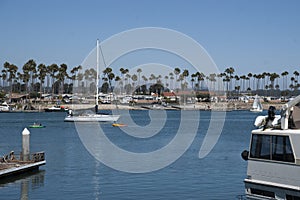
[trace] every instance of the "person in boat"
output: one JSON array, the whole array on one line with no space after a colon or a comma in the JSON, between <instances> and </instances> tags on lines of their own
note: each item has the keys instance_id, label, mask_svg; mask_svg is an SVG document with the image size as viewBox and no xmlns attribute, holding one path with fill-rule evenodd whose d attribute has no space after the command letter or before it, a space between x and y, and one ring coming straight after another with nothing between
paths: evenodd
<instances>
[{"instance_id":1,"label":"person in boat","mask_svg":"<svg viewBox=\"0 0 300 200\"><path fill-rule=\"evenodd\" d=\"M280 115L276 115L275 113L276 109L274 106L270 106L268 110L268 115L266 116L258 116L255 121L254 125L258 127L263 128L263 130L267 129L268 128L280 128Z\"/></svg>"},{"instance_id":2,"label":"person in boat","mask_svg":"<svg viewBox=\"0 0 300 200\"><path fill-rule=\"evenodd\" d=\"M281 127L277 124L278 119L274 125L275 120L274 122L275 118L275 114L276 108L274 106L270 106L268 110L268 115L265 119L264 126L263 125L263 130L267 129L268 128L277 128L277 126Z\"/></svg>"},{"instance_id":3,"label":"person in boat","mask_svg":"<svg viewBox=\"0 0 300 200\"><path fill-rule=\"evenodd\" d=\"M73 112L70 108L70 110L68 110L68 114L69 116L73 116Z\"/></svg>"}]
</instances>

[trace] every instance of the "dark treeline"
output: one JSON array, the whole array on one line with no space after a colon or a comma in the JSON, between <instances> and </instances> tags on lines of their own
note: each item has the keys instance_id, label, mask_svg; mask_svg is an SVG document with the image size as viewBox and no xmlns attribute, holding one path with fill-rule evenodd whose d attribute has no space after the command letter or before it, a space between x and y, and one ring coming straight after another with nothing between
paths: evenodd
<instances>
[{"instance_id":1,"label":"dark treeline","mask_svg":"<svg viewBox=\"0 0 300 200\"><path fill-rule=\"evenodd\" d=\"M299 72L295 71L291 73L284 71L282 73L268 72L257 74L250 73L243 75L237 75L233 67L226 68L223 73L205 74L200 72L192 73L185 69L176 68L166 76L152 74L148 77L142 74L141 68L131 72L128 69L120 67L118 72L114 72L109 66L106 69L102 71L99 78L102 83L100 87L101 92L106 93L114 91L118 88L118 92L123 94L125 93L129 94L136 93L144 94L153 92L171 90L179 91L180 90L188 90L199 91L208 89L211 91L225 91L230 96L235 96L244 93L265 95L272 96L289 96L298 94L298 90L300 86L298 80L299 76ZM83 71L81 65L68 69L67 64L52 64L47 66L44 64L37 64L32 58L21 67L15 65L8 62L4 63L0 76L1 80L0 84L2 97L7 94L18 93L38 96L43 93L60 94L66 93L70 94L73 93L73 89L82 87L95 89L97 74L95 69L91 68Z\"/></svg>"}]
</instances>

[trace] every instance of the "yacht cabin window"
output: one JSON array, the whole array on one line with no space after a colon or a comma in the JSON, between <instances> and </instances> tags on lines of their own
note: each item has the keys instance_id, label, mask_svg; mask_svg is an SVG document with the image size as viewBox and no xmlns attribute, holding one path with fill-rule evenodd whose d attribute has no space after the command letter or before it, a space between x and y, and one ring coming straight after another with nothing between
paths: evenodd
<instances>
[{"instance_id":1,"label":"yacht cabin window","mask_svg":"<svg viewBox=\"0 0 300 200\"><path fill-rule=\"evenodd\" d=\"M252 137L250 153L250 158L255 158L269 160L281 161L286 162L290 162L294 163L295 161L292 148L289 137L288 136L272 135L253 134Z\"/></svg>"}]
</instances>

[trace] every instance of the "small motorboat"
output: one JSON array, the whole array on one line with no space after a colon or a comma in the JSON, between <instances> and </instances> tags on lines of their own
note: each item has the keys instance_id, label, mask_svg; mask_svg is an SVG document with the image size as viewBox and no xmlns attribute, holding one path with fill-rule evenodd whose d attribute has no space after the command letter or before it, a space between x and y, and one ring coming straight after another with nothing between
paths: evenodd
<instances>
[{"instance_id":1,"label":"small motorboat","mask_svg":"<svg viewBox=\"0 0 300 200\"><path fill-rule=\"evenodd\" d=\"M113 123L112 126L115 127L123 127L127 126L127 124L119 123Z\"/></svg>"},{"instance_id":2,"label":"small motorboat","mask_svg":"<svg viewBox=\"0 0 300 200\"><path fill-rule=\"evenodd\" d=\"M48 108L46 108L43 110L46 112L67 112L69 109L63 106L56 105Z\"/></svg>"},{"instance_id":3,"label":"small motorboat","mask_svg":"<svg viewBox=\"0 0 300 200\"><path fill-rule=\"evenodd\" d=\"M11 109L9 105L5 102L4 101L1 105L0 103L0 112L9 112Z\"/></svg>"},{"instance_id":4,"label":"small motorboat","mask_svg":"<svg viewBox=\"0 0 300 200\"><path fill-rule=\"evenodd\" d=\"M35 123L31 125L29 125L29 128L43 128L47 127L39 123Z\"/></svg>"}]
</instances>

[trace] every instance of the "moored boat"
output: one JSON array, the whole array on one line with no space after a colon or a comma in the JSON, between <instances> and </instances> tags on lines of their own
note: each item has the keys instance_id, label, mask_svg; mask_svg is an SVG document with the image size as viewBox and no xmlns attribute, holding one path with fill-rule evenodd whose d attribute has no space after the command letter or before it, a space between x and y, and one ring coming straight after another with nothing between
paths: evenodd
<instances>
[{"instance_id":1,"label":"moored boat","mask_svg":"<svg viewBox=\"0 0 300 200\"><path fill-rule=\"evenodd\" d=\"M39 123L34 123L31 125L29 125L29 128L44 128L47 127Z\"/></svg>"},{"instance_id":2,"label":"moored boat","mask_svg":"<svg viewBox=\"0 0 300 200\"><path fill-rule=\"evenodd\" d=\"M0 112L9 112L11 109L9 105L5 102L4 102L0 104Z\"/></svg>"},{"instance_id":3,"label":"moored boat","mask_svg":"<svg viewBox=\"0 0 300 200\"><path fill-rule=\"evenodd\" d=\"M57 106L54 106L47 108L44 109L45 112L67 112L69 109L63 106L55 105Z\"/></svg>"},{"instance_id":4,"label":"moored boat","mask_svg":"<svg viewBox=\"0 0 300 200\"><path fill-rule=\"evenodd\" d=\"M119 123L113 123L112 126L115 127L123 127L127 126L127 124Z\"/></svg>"},{"instance_id":5,"label":"moored boat","mask_svg":"<svg viewBox=\"0 0 300 200\"><path fill-rule=\"evenodd\" d=\"M104 114L86 113L82 113L84 114L78 115L69 114L69 115L65 117L64 121L67 122L116 122L119 118L121 116L117 115Z\"/></svg>"},{"instance_id":6,"label":"moored boat","mask_svg":"<svg viewBox=\"0 0 300 200\"><path fill-rule=\"evenodd\" d=\"M97 56L96 67L96 89L95 108L95 113L83 113L78 115L74 114L72 110L69 110L69 114L65 117L64 121L67 122L115 122L119 119L120 115L115 115L99 113L98 112L99 91L99 84L98 86L99 80L98 82L99 72L99 42L97 39L97 44L96 48L97 52L96 51ZM101 50L102 58L103 56L102 52Z\"/></svg>"},{"instance_id":7,"label":"moored boat","mask_svg":"<svg viewBox=\"0 0 300 200\"><path fill-rule=\"evenodd\" d=\"M262 103L261 105L260 99L258 95L256 95L252 106L250 110L252 112L262 112L263 110Z\"/></svg>"},{"instance_id":8,"label":"moored boat","mask_svg":"<svg viewBox=\"0 0 300 200\"><path fill-rule=\"evenodd\" d=\"M300 106L300 95L283 106L279 117L275 115L274 107L270 107L268 111L268 116L258 116L254 124L259 128L252 131L249 151L245 150L242 154L243 158L248 161L247 176L244 180L246 196L250 199L270 199L293 200L300 199Z\"/></svg>"}]
</instances>

